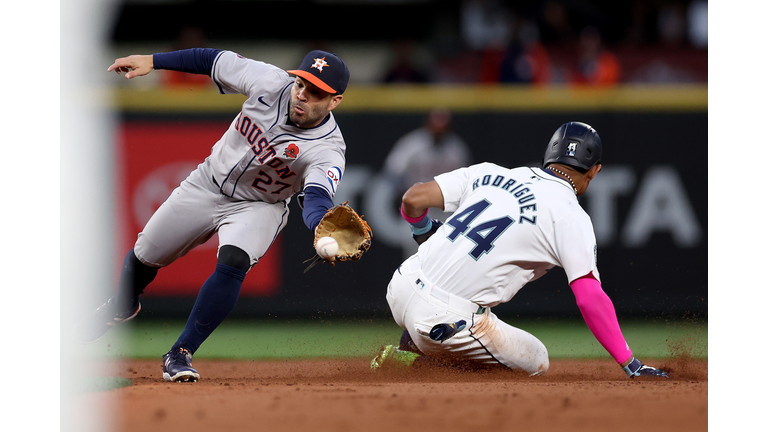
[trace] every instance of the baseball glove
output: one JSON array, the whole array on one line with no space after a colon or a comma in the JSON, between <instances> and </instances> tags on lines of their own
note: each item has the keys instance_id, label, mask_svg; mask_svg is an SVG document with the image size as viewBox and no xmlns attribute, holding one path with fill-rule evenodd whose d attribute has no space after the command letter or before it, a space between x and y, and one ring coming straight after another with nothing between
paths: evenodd
<instances>
[{"instance_id":1,"label":"baseball glove","mask_svg":"<svg viewBox=\"0 0 768 432\"><path fill-rule=\"evenodd\" d=\"M316 249L319 238L330 236L338 242L339 249L335 257L323 258L317 255L303 262L313 261L304 271L305 273L319 262L328 262L334 265L336 261L358 260L371 246L372 230L357 212L349 206L348 202L330 208L323 217L316 228L313 245Z\"/></svg>"}]
</instances>

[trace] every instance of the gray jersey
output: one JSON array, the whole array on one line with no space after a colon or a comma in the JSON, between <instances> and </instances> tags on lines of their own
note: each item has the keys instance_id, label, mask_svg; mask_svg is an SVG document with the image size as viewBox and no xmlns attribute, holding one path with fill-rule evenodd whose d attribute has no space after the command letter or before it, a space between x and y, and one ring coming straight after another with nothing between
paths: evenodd
<instances>
[{"instance_id":1,"label":"gray jersey","mask_svg":"<svg viewBox=\"0 0 768 432\"><path fill-rule=\"evenodd\" d=\"M324 189L333 197L345 168L345 142L333 115L316 128L304 129L289 124L288 113L290 90L294 80L287 72L275 66L243 57L230 51L222 51L215 60L211 75L221 94L243 94L247 96L240 112L221 139L213 146L211 154L201 166L202 170L216 181L222 193L235 199L264 201L272 203L288 199L308 186L316 186Z\"/></svg>"}]
</instances>

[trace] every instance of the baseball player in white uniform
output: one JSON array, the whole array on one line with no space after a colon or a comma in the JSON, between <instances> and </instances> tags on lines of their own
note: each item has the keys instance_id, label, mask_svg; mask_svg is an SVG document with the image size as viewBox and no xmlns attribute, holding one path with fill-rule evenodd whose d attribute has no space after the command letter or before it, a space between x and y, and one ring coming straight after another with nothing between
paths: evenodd
<instances>
[{"instance_id":1,"label":"baseball player in white uniform","mask_svg":"<svg viewBox=\"0 0 768 432\"><path fill-rule=\"evenodd\" d=\"M155 68L209 75L222 94L242 94L248 96L241 110L207 157L172 193L147 223L124 262L117 294L76 327L76 336L85 343L102 337L113 326L136 316L141 309L139 296L159 271L218 233L219 243L216 269L201 288L185 329L171 349L163 358L163 374L166 381L197 381L200 375L191 365L192 355L235 306L245 274L258 262L287 223L291 197L298 193L305 223L313 231L329 207L345 168L345 141L331 111L340 103L349 80L349 71L345 63L334 54L322 51L309 52L298 69L286 71L269 64L245 58L231 51L198 48L152 55L136 55L118 59L107 69L132 78L148 74Z\"/></svg>"},{"instance_id":2,"label":"baseball player in white uniform","mask_svg":"<svg viewBox=\"0 0 768 432\"><path fill-rule=\"evenodd\" d=\"M499 364L535 375L543 374L550 368L547 348L535 336L501 321L491 310L495 305L510 301L521 288L556 266L563 267L586 323L598 340L630 377L641 376L668 377L665 373L635 359L620 330L613 304L602 289L597 264L597 246L590 218L580 206L577 197L585 192L590 182L601 170L602 143L596 131L585 123L571 122L563 125L555 132L545 152L543 168L525 167L510 169L490 163L482 163L439 175L432 182L415 184L403 195L401 213L410 224L420 249L395 271L388 288L386 297L395 321L405 329L399 346L387 345L370 364L375 371L388 362L410 364L422 358L483 364ZM454 213L443 224L426 216L429 208L438 208Z\"/></svg>"}]
</instances>

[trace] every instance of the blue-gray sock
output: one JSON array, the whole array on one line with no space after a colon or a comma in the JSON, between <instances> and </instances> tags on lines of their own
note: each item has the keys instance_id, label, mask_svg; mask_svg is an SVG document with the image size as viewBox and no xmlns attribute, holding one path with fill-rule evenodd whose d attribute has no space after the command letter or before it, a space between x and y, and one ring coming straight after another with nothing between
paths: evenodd
<instances>
[{"instance_id":1,"label":"blue-gray sock","mask_svg":"<svg viewBox=\"0 0 768 432\"><path fill-rule=\"evenodd\" d=\"M201 288L192 311L189 317L184 330L172 348L183 347L194 353L207 338L224 320L233 309L237 301L246 272L224 264L217 264L214 272L206 281Z\"/></svg>"}]
</instances>

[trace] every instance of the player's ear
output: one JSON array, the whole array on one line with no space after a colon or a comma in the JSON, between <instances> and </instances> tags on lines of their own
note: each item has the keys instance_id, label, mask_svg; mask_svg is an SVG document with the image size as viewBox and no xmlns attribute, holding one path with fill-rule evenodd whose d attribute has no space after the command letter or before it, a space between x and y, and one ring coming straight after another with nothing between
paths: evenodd
<instances>
[{"instance_id":1,"label":"player's ear","mask_svg":"<svg viewBox=\"0 0 768 432\"><path fill-rule=\"evenodd\" d=\"M338 106L343 98L343 95L333 95L329 104L328 108L329 112Z\"/></svg>"},{"instance_id":2,"label":"player's ear","mask_svg":"<svg viewBox=\"0 0 768 432\"><path fill-rule=\"evenodd\" d=\"M599 163L595 165L587 172L587 176L590 181L601 171L602 167L603 166Z\"/></svg>"}]
</instances>

